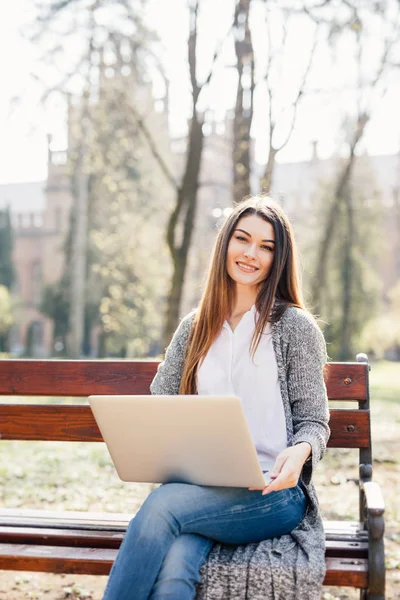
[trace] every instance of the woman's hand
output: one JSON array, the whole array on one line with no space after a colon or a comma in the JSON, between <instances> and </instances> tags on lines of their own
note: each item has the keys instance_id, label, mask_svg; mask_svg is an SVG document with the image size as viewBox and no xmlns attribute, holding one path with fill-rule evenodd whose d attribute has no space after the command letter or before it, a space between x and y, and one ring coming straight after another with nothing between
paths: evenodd
<instances>
[{"instance_id":1,"label":"woman's hand","mask_svg":"<svg viewBox=\"0 0 400 600\"><path fill-rule=\"evenodd\" d=\"M302 442L294 446L289 447L280 452L276 458L274 466L270 472L271 482L264 487L262 494L264 495L274 491L278 491L284 489L296 486L298 482L303 466L305 462L311 454L311 445L306 442ZM255 488L248 488L251 490L257 489Z\"/></svg>"}]
</instances>

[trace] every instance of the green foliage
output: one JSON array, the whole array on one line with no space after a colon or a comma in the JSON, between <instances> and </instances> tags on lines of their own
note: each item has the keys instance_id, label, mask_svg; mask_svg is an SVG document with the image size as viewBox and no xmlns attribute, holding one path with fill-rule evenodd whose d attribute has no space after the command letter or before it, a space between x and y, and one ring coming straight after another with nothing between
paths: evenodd
<instances>
[{"instance_id":1,"label":"green foliage","mask_svg":"<svg viewBox=\"0 0 400 600\"><path fill-rule=\"evenodd\" d=\"M0 352L7 352L8 348L8 335L11 328L14 322L13 310L12 301L10 293L8 289L5 285L0 285Z\"/></svg>"},{"instance_id":2,"label":"green foliage","mask_svg":"<svg viewBox=\"0 0 400 600\"><path fill-rule=\"evenodd\" d=\"M388 351L393 351L397 350L400 355L400 280L390 291L387 295L387 302L382 313L367 323L362 332L360 338L360 346L366 352L370 353L374 358L379 359L383 358Z\"/></svg>"},{"instance_id":3,"label":"green foliage","mask_svg":"<svg viewBox=\"0 0 400 600\"><path fill-rule=\"evenodd\" d=\"M68 288L64 278L55 283L45 286L42 297L40 311L54 321L54 336L64 336L67 334L69 327L69 307Z\"/></svg>"},{"instance_id":4,"label":"green foliage","mask_svg":"<svg viewBox=\"0 0 400 600\"><path fill-rule=\"evenodd\" d=\"M160 259L160 248L167 255L163 238L168 211L168 205L160 176L132 111L132 97L136 92L136 78L117 75L107 81L98 104L91 106L91 128L88 141L89 153L87 168L90 173L88 229L86 302L88 332L96 325L100 335L100 356L111 355L144 357L158 352L162 315L157 308L166 285L169 270ZM73 170L79 147L81 132L78 110L72 122L74 146L71 153L71 166ZM70 270L71 238L66 246L67 258L64 276L67 287L72 276Z\"/></svg>"},{"instance_id":5,"label":"green foliage","mask_svg":"<svg viewBox=\"0 0 400 600\"><path fill-rule=\"evenodd\" d=\"M8 208L4 210L0 210L0 285L4 285L9 289L11 289L15 275L14 265L12 260L13 242L13 234L9 209Z\"/></svg>"},{"instance_id":6,"label":"green foliage","mask_svg":"<svg viewBox=\"0 0 400 600\"><path fill-rule=\"evenodd\" d=\"M350 246L350 289L351 293L350 310L344 319L343 297L345 282L345 248L348 241L348 214L344 202L340 202L335 217L335 229L328 256L326 284L322 290L319 312L328 346L328 353L331 358L338 360L352 360L359 351L366 351L360 336L365 324L376 316L382 292L382 282L380 272L382 258L388 249L370 241L382 238L383 217L380 196L374 191L375 187L368 170L368 165L364 165L352 179L350 189L353 218L353 233ZM316 243L321 233L332 199L330 182L324 182L319 199L316 199L315 220L308 220L307 224L310 229L314 228L316 232L305 246L305 252L310 263L318 261L319 257L316 253L320 246ZM343 355L343 328L348 327L350 342L346 355ZM310 284L307 280L306 287Z\"/></svg>"},{"instance_id":7,"label":"green foliage","mask_svg":"<svg viewBox=\"0 0 400 600\"><path fill-rule=\"evenodd\" d=\"M0 336L7 335L14 321L12 310L12 303L11 296L8 289L5 285L0 285Z\"/></svg>"}]
</instances>

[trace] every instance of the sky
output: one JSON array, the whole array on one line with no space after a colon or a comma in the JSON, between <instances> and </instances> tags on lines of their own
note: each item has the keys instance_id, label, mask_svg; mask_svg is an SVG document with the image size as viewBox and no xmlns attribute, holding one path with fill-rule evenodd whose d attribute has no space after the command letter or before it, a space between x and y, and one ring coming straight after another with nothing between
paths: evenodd
<instances>
[{"instance_id":1,"label":"sky","mask_svg":"<svg viewBox=\"0 0 400 600\"><path fill-rule=\"evenodd\" d=\"M39 48L22 37L33 14L30 0L15 0L7 5L7 19L0 19L0 183L42 180L46 178L47 134L53 134L52 149L64 149L66 145L64 101L55 96L45 110L38 103L38 86L32 86L32 73L40 72ZM185 130L187 114L190 108L186 59L187 19L184 0L151 0L148 12L148 21L160 36L163 46L162 56L170 83L170 124L173 135L182 135ZM317 94L308 96L299 113L298 125L289 144L278 156L280 161L287 162L310 159L312 139L319 139L319 154L321 158L330 156L337 146L343 109L354 104L354 95L343 92L328 99ZM363 149L372 154L390 154L400 151L400 113L398 109L400 94L400 84L391 85L385 98L375 103L374 116L368 128ZM208 72L216 43L229 30L231 15L230 2L218 3L212 0L204 0L205 6L199 22L199 77L204 78ZM234 98L235 76L234 69L225 67L234 62L233 43L225 43L209 89L204 90L202 101L204 108L212 105L216 119L222 119L226 109L231 107ZM313 32L299 21L294 27L286 58L291 68L285 70L286 80L278 67L274 76L279 80L282 105L286 104L293 93L294 85L303 71ZM339 60L336 68L326 69L326 50L321 46L315 65L314 87L345 85L355 79L352 67L346 57L349 47L344 43L339 50ZM252 132L256 140L256 161L263 162L266 158L267 123L263 117L265 113L265 90L260 82L256 96L256 116ZM253 15L254 42L261 57L265 48L265 23L261 13L256 10ZM287 119L279 117L280 126L277 130L277 144L284 135L290 114L287 110ZM11 100L16 95L20 100L10 113ZM377 48L370 47L371 58L367 63L372 65ZM275 22L273 32L274 37L279 37L279 23ZM155 94L160 92L159 86L155 85Z\"/></svg>"}]
</instances>

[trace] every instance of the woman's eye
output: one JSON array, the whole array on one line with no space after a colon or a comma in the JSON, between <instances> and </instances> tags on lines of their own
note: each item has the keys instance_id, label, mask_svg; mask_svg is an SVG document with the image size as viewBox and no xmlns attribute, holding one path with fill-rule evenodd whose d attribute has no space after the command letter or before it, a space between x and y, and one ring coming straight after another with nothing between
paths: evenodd
<instances>
[{"instance_id":1,"label":"woman's eye","mask_svg":"<svg viewBox=\"0 0 400 600\"><path fill-rule=\"evenodd\" d=\"M273 251L273 248L268 246L262 246L262 248L271 252Z\"/></svg>"},{"instance_id":2,"label":"woman's eye","mask_svg":"<svg viewBox=\"0 0 400 600\"><path fill-rule=\"evenodd\" d=\"M241 236L237 236L236 239L240 241L247 241L245 237Z\"/></svg>"}]
</instances>

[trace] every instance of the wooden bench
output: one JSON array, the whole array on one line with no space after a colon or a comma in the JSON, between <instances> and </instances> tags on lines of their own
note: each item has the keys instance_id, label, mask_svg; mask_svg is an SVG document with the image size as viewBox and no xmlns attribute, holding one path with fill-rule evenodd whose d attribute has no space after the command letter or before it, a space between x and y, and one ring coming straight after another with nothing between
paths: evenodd
<instances>
[{"instance_id":1,"label":"wooden bench","mask_svg":"<svg viewBox=\"0 0 400 600\"><path fill-rule=\"evenodd\" d=\"M372 467L370 413L368 378L369 368L365 355L358 355L356 363L329 363L326 377L329 400L353 401L352 408L332 408L330 423L332 432L329 444L330 448L359 448L359 522L344 521L326 522L326 571L325 585L354 587L361 589L361 598L379 600L384 598L385 579L383 498L378 484L372 482ZM36 510L0 509L0 569L86 574L108 574L127 526L128 517L124 515L67 512L63 513ZM119 361L1 360L0 365L0 395L9 396L81 397L93 394L147 394L158 364L150 361ZM0 435L2 440L32 440L101 442L102 438L88 405L46 404L0 404Z\"/></svg>"}]
</instances>

